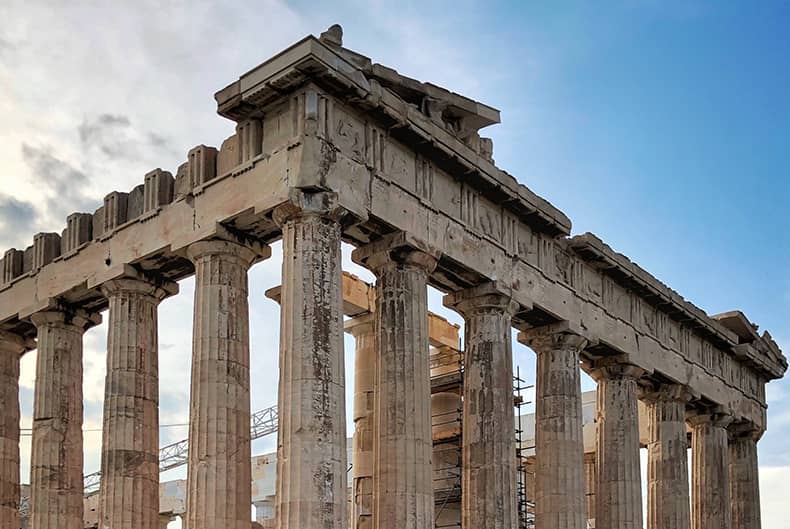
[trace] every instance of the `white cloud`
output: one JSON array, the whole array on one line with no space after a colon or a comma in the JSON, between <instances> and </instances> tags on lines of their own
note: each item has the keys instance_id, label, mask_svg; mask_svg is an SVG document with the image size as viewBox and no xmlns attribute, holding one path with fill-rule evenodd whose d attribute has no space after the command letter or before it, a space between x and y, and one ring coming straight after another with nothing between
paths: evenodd
<instances>
[{"instance_id":1,"label":"white cloud","mask_svg":"<svg viewBox=\"0 0 790 529\"><path fill-rule=\"evenodd\" d=\"M790 466L781 467L760 467L760 495L762 514L762 526L766 529L790 529L790 517L788 517L787 492L787 484L790 480Z\"/></svg>"}]
</instances>

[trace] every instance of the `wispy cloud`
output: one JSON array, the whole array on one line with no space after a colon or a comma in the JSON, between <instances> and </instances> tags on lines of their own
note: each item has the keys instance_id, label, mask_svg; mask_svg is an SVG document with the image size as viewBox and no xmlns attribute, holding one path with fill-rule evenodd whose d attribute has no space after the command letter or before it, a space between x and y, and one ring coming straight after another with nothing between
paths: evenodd
<instances>
[{"instance_id":1,"label":"wispy cloud","mask_svg":"<svg viewBox=\"0 0 790 529\"><path fill-rule=\"evenodd\" d=\"M59 157L50 146L34 146L23 142L21 147L23 159L30 169L31 180L42 195L47 196L44 209L54 215L65 216L71 208L84 208L89 207L89 198L84 195L84 190L89 179L85 173Z\"/></svg>"},{"instance_id":2,"label":"wispy cloud","mask_svg":"<svg viewBox=\"0 0 790 529\"><path fill-rule=\"evenodd\" d=\"M0 248L6 248L18 245L23 245L28 237L25 233L30 231L34 223L36 217L36 213L35 209L31 203L8 196L0 194Z\"/></svg>"}]
</instances>

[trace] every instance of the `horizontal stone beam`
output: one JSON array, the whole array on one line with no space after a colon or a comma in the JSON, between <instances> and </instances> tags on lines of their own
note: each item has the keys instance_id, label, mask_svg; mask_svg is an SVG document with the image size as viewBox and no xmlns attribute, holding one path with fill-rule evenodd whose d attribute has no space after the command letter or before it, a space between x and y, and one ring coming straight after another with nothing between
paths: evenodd
<instances>
[{"instance_id":1,"label":"horizontal stone beam","mask_svg":"<svg viewBox=\"0 0 790 529\"><path fill-rule=\"evenodd\" d=\"M192 266L183 254L183 249L194 242L222 235L223 224L250 231L255 235L265 239L265 229L274 229L266 220L266 213L288 199L288 185L281 176L289 170L296 170L292 158L295 154L284 147L253 163L239 165L233 170L193 189L190 193L146 215L118 225L98 238L54 259L48 265L16 277L0 286L0 327L19 332L22 324L24 333L34 333L32 326L21 323L33 313L51 305L57 300L80 305L85 309L103 308L106 303L97 286L126 273L126 267L133 264L145 271L151 271L169 280L177 280L193 274Z\"/></svg>"}]
</instances>

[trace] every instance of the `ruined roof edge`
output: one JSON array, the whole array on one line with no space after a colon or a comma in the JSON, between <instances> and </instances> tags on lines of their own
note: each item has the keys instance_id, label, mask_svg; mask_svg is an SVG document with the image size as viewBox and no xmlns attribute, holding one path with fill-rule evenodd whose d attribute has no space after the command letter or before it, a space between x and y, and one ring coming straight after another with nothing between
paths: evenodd
<instances>
[{"instance_id":1,"label":"ruined roof edge","mask_svg":"<svg viewBox=\"0 0 790 529\"><path fill-rule=\"evenodd\" d=\"M731 347L744 343L752 344L752 354L759 354L762 358L752 358L757 366L770 378L781 378L788 367L786 358L767 332L760 336L755 330L751 340L741 340L742 336L728 325L724 325L719 319L737 312L741 315L748 325L752 325L740 311L734 311L712 316L683 297L623 254L617 252L595 235L590 232L570 238L570 245L585 261L597 261L627 277L644 289L649 291L664 303L671 306L697 323L703 331Z\"/></svg>"},{"instance_id":2,"label":"ruined roof edge","mask_svg":"<svg viewBox=\"0 0 790 529\"><path fill-rule=\"evenodd\" d=\"M428 138L425 143L438 150L444 147L450 156L487 180L490 187L504 189L517 199L506 205L517 213L522 213L519 208L528 210L528 215L540 217L552 235L571 235L571 220L560 210L519 182L512 176L481 156L462 141L437 125L391 90L381 85L374 77L368 79L363 70L347 61L334 49L324 44L313 36L308 36L248 72L215 94L219 115L234 120L240 120L242 116L261 111L255 104L281 97L284 93L311 78L317 78L319 74L331 77L333 85L343 85L346 97L353 93L354 102L368 109L377 109L386 114L402 128L410 128L416 135Z\"/></svg>"}]
</instances>

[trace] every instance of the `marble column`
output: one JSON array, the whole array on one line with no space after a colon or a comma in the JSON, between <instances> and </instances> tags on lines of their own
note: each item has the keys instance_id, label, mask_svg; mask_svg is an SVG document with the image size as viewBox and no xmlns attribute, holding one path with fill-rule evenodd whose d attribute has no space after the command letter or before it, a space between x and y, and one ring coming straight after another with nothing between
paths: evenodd
<instances>
[{"instance_id":1,"label":"marble column","mask_svg":"<svg viewBox=\"0 0 790 529\"><path fill-rule=\"evenodd\" d=\"M729 443L729 471L732 525L732 529L761 529L761 522L758 463L757 450L757 440L761 432L755 431L739 432L732 436Z\"/></svg>"},{"instance_id":2,"label":"marble column","mask_svg":"<svg viewBox=\"0 0 790 529\"><path fill-rule=\"evenodd\" d=\"M536 440L536 529L585 529L587 519L584 480L584 450L580 371L580 355L589 341L566 323L534 329L520 334L519 339L535 351L537 356L535 436Z\"/></svg>"},{"instance_id":3,"label":"marble column","mask_svg":"<svg viewBox=\"0 0 790 529\"><path fill-rule=\"evenodd\" d=\"M100 316L52 310L34 314L31 318L37 328L38 340L32 436L30 517L30 528L35 529L83 529L83 388L83 334L88 327L100 322Z\"/></svg>"},{"instance_id":4,"label":"marble column","mask_svg":"<svg viewBox=\"0 0 790 529\"><path fill-rule=\"evenodd\" d=\"M594 369L593 376L598 380L596 415L597 442L596 449L598 480L596 495L596 526L601 528L642 529L642 505L638 411L637 382L643 371L638 368L627 364L613 363Z\"/></svg>"},{"instance_id":5,"label":"marble column","mask_svg":"<svg viewBox=\"0 0 790 529\"><path fill-rule=\"evenodd\" d=\"M354 251L352 259L374 271L377 276L375 322L376 346L378 353L375 394L376 435L374 445L374 528L379 529L433 529L434 505L432 475L432 435L427 296L427 279L437 264L438 253L404 233L396 233Z\"/></svg>"},{"instance_id":6,"label":"marble column","mask_svg":"<svg viewBox=\"0 0 790 529\"><path fill-rule=\"evenodd\" d=\"M98 510L99 526L115 529L159 529L159 467L158 463L159 441L158 398L158 304L166 295L177 293L177 285L169 282L164 289L144 280L126 278L110 281L102 285L102 291L109 301L109 312L102 448L101 481Z\"/></svg>"},{"instance_id":7,"label":"marble column","mask_svg":"<svg viewBox=\"0 0 790 529\"><path fill-rule=\"evenodd\" d=\"M728 438L727 427L731 420L729 415L721 413L701 413L688 418L692 431L692 509L692 529L731 529L731 512L730 499Z\"/></svg>"},{"instance_id":8,"label":"marble column","mask_svg":"<svg viewBox=\"0 0 790 529\"><path fill-rule=\"evenodd\" d=\"M662 385L642 395L643 400L647 406L648 432L647 507L647 529L690 529L690 509L688 463L688 440L685 420L686 406L690 399L690 395L681 385Z\"/></svg>"},{"instance_id":9,"label":"marble column","mask_svg":"<svg viewBox=\"0 0 790 529\"><path fill-rule=\"evenodd\" d=\"M282 529L338 529L347 527L348 511L344 356L343 341L341 243L343 210L336 205L336 197L329 193L303 193L291 198L295 201L279 206L274 213L275 221L281 226L283 254L280 337L279 427L276 495L277 507L277 528Z\"/></svg>"},{"instance_id":10,"label":"marble column","mask_svg":"<svg viewBox=\"0 0 790 529\"><path fill-rule=\"evenodd\" d=\"M268 247L249 246L225 240L210 240L192 243L186 253L195 266L195 284L187 489L185 527L189 529L249 529L251 520L250 377L248 286L247 270L258 256L268 257Z\"/></svg>"},{"instance_id":11,"label":"marble column","mask_svg":"<svg viewBox=\"0 0 790 529\"><path fill-rule=\"evenodd\" d=\"M597 477L597 465L595 452L589 452L584 454L585 488L586 506L587 520L591 527L595 527L595 509L596 499Z\"/></svg>"},{"instance_id":12,"label":"marble column","mask_svg":"<svg viewBox=\"0 0 790 529\"><path fill-rule=\"evenodd\" d=\"M354 405L353 417L355 428L353 438L352 465L352 511L350 529L371 529L373 524L373 478L374 456L373 448L375 415L374 406L375 364L376 366L374 323L372 314L364 314L347 321L344 328L354 336L356 346L355 350Z\"/></svg>"},{"instance_id":13,"label":"marble column","mask_svg":"<svg viewBox=\"0 0 790 529\"><path fill-rule=\"evenodd\" d=\"M512 300L509 289L502 289L494 283L488 283L477 287L449 294L444 299L445 305L461 313L465 320L465 338L462 425L462 528L516 529L518 517L517 502L516 457L511 330L511 319L519 306Z\"/></svg>"},{"instance_id":14,"label":"marble column","mask_svg":"<svg viewBox=\"0 0 790 529\"><path fill-rule=\"evenodd\" d=\"M19 380L20 357L26 349L26 340L19 336L5 331L0 331L0 407L3 411L0 421L0 527L16 528L20 527L19 507L20 499L20 478L19 474L20 460L19 444L20 430Z\"/></svg>"}]
</instances>

